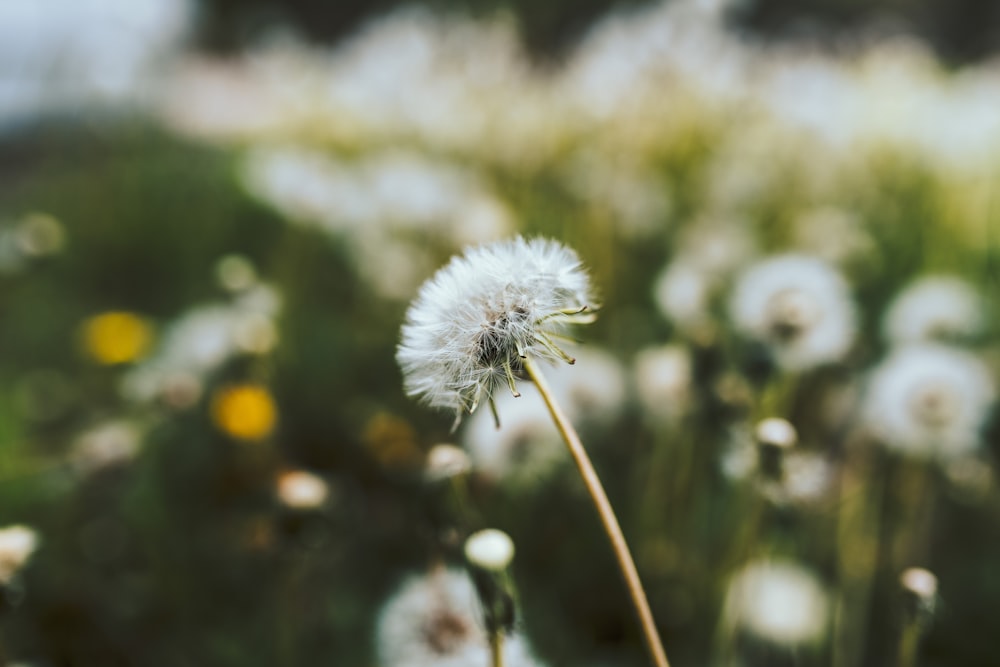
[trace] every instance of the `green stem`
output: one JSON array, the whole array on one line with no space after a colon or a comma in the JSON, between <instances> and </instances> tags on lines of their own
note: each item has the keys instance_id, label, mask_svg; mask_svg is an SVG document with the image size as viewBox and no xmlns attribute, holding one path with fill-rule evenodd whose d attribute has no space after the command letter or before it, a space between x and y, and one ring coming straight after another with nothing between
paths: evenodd
<instances>
[{"instance_id":1,"label":"green stem","mask_svg":"<svg viewBox=\"0 0 1000 667\"><path fill-rule=\"evenodd\" d=\"M647 645L656 667L670 667L657 630L649 604L632 557L619 524L598 476L575 430L556 401L543 375L533 359L529 356L523 359L524 369L535 383L549 410L557 428L567 445L597 510L606 533L610 541L639 619Z\"/></svg>"},{"instance_id":2,"label":"green stem","mask_svg":"<svg viewBox=\"0 0 1000 667\"><path fill-rule=\"evenodd\" d=\"M490 634L489 638L491 659L491 667L504 667L503 652L503 633L499 631L495 631Z\"/></svg>"}]
</instances>

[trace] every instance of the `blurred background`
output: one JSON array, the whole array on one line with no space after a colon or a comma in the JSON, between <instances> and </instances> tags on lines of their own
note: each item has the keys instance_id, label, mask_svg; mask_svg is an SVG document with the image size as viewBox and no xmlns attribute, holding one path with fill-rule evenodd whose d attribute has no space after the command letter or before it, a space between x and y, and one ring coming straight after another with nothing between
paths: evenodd
<instances>
[{"instance_id":1,"label":"blurred background","mask_svg":"<svg viewBox=\"0 0 1000 667\"><path fill-rule=\"evenodd\" d=\"M1000 4L970 0L674 0L666 2L357 2L197 0L5 0L0 5L0 666L489 665L474 600L433 578L444 567L461 567L464 537L487 526L513 537L518 640L531 647L507 664L622 666L649 664L615 562L576 473L531 387L498 399L503 428L477 412L452 433L453 418L405 397L394 354L405 312L420 284L463 248L521 234L554 238L576 250L601 296L601 314L571 350L579 363L550 371L618 510L673 665L995 666L1000 598L1000 489L997 485L1000 251ZM407 580L442 593L406 598ZM457 607L442 626L439 607L449 594Z\"/></svg>"}]
</instances>

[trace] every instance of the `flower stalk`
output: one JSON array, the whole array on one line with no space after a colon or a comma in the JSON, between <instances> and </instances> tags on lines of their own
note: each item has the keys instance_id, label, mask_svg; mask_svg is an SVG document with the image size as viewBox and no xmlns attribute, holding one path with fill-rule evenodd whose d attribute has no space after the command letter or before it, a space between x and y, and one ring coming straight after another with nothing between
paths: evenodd
<instances>
[{"instance_id":1,"label":"flower stalk","mask_svg":"<svg viewBox=\"0 0 1000 667\"><path fill-rule=\"evenodd\" d=\"M529 355L523 359L523 368L536 385L580 473L588 492L592 498L625 580L628 591L639 620L647 646L656 667L670 667L652 615L646 594L640 580L637 570L618 521L601 482L575 430L557 402L543 374L533 358Z\"/></svg>"}]
</instances>

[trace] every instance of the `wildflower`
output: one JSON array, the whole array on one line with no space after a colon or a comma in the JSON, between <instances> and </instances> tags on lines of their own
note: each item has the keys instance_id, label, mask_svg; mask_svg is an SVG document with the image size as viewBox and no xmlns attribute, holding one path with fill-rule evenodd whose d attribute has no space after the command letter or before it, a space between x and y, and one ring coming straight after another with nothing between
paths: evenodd
<instances>
[{"instance_id":1,"label":"wildflower","mask_svg":"<svg viewBox=\"0 0 1000 667\"><path fill-rule=\"evenodd\" d=\"M277 411L271 393L262 386L251 384L244 384L225 387L216 392L212 404L212 416L215 423L222 431L235 438L242 440L260 440L272 432L277 416Z\"/></svg>"},{"instance_id":2,"label":"wildflower","mask_svg":"<svg viewBox=\"0 0 1000 667\"><path fill-rule=\"evenodd\" d=\"M676 422L690 408L692 380L692 363L691 356L687 349L680 345L672 344L644 349L636 355L634 366L635 383L639 401L646 414L656 422L667 424Z\"/></svg>"},{"instance_id":3,"label":"wildflower","mask_svg":"<svg viewBox=\"0 0 1000 667\"><path fill-rule=\"evenodd\" d=\"M8 584L24 566L38 545L38 535L33 529L22 525L13 525L0 529L0 585Z\"/></svg>"},{"instance_id":4,"label":"wildflower","mask_svg":"<svg viewBox=\"0 0 1000 667\"><path fill-rule=\"evenodd\" d=\"M466 474L471 468L471 462L466 452L462 449L452 444L440 443L431 448L426 457L424 474L427 481L438 481Z\"/></svg>"},{"instance_id":5,"label":"wildflower","mask_svg":"<svg viewBox=\"0 0 1000 667\"><path fill-rule=\"evenodd\" d=\"M713 286L709 275L701 270L692 262L682 260L670 263L658 276L654 285L654 300L661 313L676 326L685 331L695 331L706 326L710 322L709 303Z\"/></svg>"},{"instance_id":6,"label":"wildflower","mask_svg":"<svg viewBox=\"0 0 1000 667\"><path fill-rule=\"evenodd\" d=\"M927 569L915 567L911 567L902 572L899 579L900 586L903 591L905 598L906 612L917 619L926 620L932 616L936 605L938 593L938 584L937 577Z\"/></svg>"},{"instance_id":7,"label":"wildflower","mask_svg":"<svg viewBox=\"0 0 1000 667\"><path fill-rule=\"evenodd\" d=\"M484 399L492 404L497 386L504 384L517 396L516 377L523 369L522 359L529 354L548 360L575 361L558 347L553 339L564 337L567 324L590 322L594 319L589 280L574 252L556 242L542 239L517 239L476 247L454 258L423 285L408 311L396 357L403 371L406 394L418 397L431 406L455 410L459 419L464 410L472 414Z\"/></svg>"},{"instance_id":8,"label":"wildflower","mask_svg":"<svg viewBox=\"0 0 1000 667\"><path fill-rule=\"evenodd\" d=\"M476 590L468 575L458 569L441 569L422 576L410 577L386 603L379 614L376 630L376 650L379 666L388 667L487 667L490 663L487 635L479 618ZM510 667L525 667L538 664L521 635L508 634L503 642L504 664Z\"/></svg>"},{"instance_id":9,"label":"wildflower","mask_svg":"<svg viewBox=\"0 0 1000 667\"><path fill-rule=\"evenodd\" d=\"M973 337L981 331L983 323L981 313L984 307L975 289L965 281L951 276L927 276L912 283L903 290L890 305L883 321L883 335L890 343L901 343L925 341L935 339L960 339Z\"/></svg>"},{"instance_id":10,"label":"wildflower","mask_svg":"<svg viewBox=\"0 0 1000 667\"><path fill-rule=\"evenodd\" d=\"M799 644L818 640L823 636L829 618L829 603L824 587L810 571L791 561L779 560L763 560L751 563L738 573L729 584L726 597L726 615L730 622L757 637L780 644Z\"/></svg>"},{"instance_id":11,"label":"wildflower","mask_svg":"<svg viewBox=\"0 0 1000 667\"><path fill-rule=\"evenodd\" d=\"M291 470L283 473L279 476L277 482L276 495L281 504L290 509L299 510L306 510L318 508L326 502L330 494L330 487L323 478L315 474L302 470Z\"/></svg>"},{"instance_id":12,"label":"wildflower","mask_svg":"<svg viewBox=\"0 0 1000 667\"><path fill-rule=\"evenodd\" d=\"M138 423L126 420L111 420L99 424L81 434L74 442L71 449L70 458L75 468L82 474L86 474L123 464L133 459L139 450L144 433L144 427Z\"/></svg>"},{"instance_id":13,"label":"wildflower","mask_svg":"<svg viewBox=\"0 0 1000 667\"><path fill-rule=\"evenodd\" d=\"M785 255L768 259L748 269L739 279L730 303L730 313L736 327L744 334L767 345L778 366L787 371L801 371L819 364L835 361L846 353L855 336L855 313L845 280L830 265L816 258L799 255Z\"/></svg>"},{"instance_id":14,"label":"wildflower","mask_svg":"<svg viewBox=\"0 0 1000 667\"><path fill-rule=\"evenodd\" d=\"M976 448L980 440L980 430L985 421L996 394L996 389L984 364L970 353L938 344L914 344L897 349L870 374L862 417L866 425L886 446L907 455L923 458L949 458L969 453Z\"/></svg>"},{"instance_id":15,"label":"wildflower","mask_svg":"<svg viewBox=\"0 0 1000 667\"><path fill-rule=\"evenodd\" d=\"M566 449L548 411L533 384L524 388L525 396L523 401L508 394L500 394L496 400L498 410L504 414L504 429L497 429L491 416L481 412L474 416L463 429L462 441L470 456L474 469L496 479L506 478L514 482L529 481L543 476L561 462L567 460Z\"/></svg>"},{"instance_id":16,"label":"wildflower","mask_svg":"<svg viewBox=\"0 0 1000 667\"><path fill-rule=\"evenodd\" d=\"M464 551L467 561L474 566L487 570L499 572L507 568L513 558L515 549L513 541L505 532L495 529L485 529L472 534L465 542Z\"/></svg>"},{"instance_id":17,"label":"wildflower","mask_svg":"<svg viewBox=\"0 0 1000 667\"><path fill-rule=\"evenodd\" d=\"M556 367L548 376L555 394L564 406L570 418L584 420L596 424L612 422L621 412L626 402L627 390L625 372L620 362L607 351L592 347L579 350L574 368L565 365Z\"/></svg>"},{"instance_id":18,"label":"wildflower","mask_svg":"<svg viewBox=\"0 0 1000 667\"><path fill-rule=\"evenodd\" d=\"M132 313L115 311L102 313L90 318L84 323L82 331L84 347L88 354L97 362L107 365L114 365L130 362L144 356L150 345L152 338L152 329L144 319Z\"/></svg>"}]
</instances>

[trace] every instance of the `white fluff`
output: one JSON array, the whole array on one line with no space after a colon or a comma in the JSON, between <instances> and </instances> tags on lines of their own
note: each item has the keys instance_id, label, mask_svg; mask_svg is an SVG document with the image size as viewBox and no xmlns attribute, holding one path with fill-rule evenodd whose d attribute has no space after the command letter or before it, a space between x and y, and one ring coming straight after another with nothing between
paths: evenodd
<instances>
[{"instance_id":1,"label":"white fluff","mask_svg":"<svg viewBox=\"0 0 1000 667\"><path fill-rule=\"evenodd\" d=\"M749 268L738 280L730 305L730 314L738 330L745 335L766 344L778 365L785 371L798 371L840 359L846 354L855 336L855 311L846 283L838 272L824 261L804 255L783 255L768 259Z\"/></svg>"},{"instance_id":2,"label":"white fluff","mask_svg":"<svg viewBox=\"0 0 1000 667\"><path fill-rule=\"evenodd\" d=\"M883 321L883 335L891 343L900 343L926 341L938 338L959 339L973 337L981 331L983 323L981 314L984 305L973 286L959 278L948 276L926 276L910 284L893 301Z\"/></svg>"},{"instance_id":3,"label":"white fluff","mask_svg":"<svg viewBox=\"0 0 1000 667\"><path fill-rule=\"evenodd\" d=\"M484 400L490 400L498 386L507 385L507 366L515 373L522 369L521 354L554 361L560 356L546 344L545 337L562 335L568 323L590 321L592 314L578 312L593 304L589 281L575 252L552 240L519 238L476 247L454 258L423 285L407 312L396 357L402 369L406 394L419 398L431 406L471 412Z\"/></svg>"},{"instance_id":4,"label":"white fluff","mask_svg":"<svg viewBox=\"0 0 1000 667\"><path fill-rule=\"evenodd\" d=\"M968 453L977 447L981 437L980 430L996 397L995 386L984 364L970 353L938 344L915 344L897 349L872 372L869 380L863 415L864 423L888 447L906 455L921 458L949 458Z\"/></svg>"},{"instance_id":5,"label":"white fluff","mask_svg":"<svg viewBox=\"0 0 1000 667\"><path fill-rule=\"evenodd\" d=\"M748 565L735 576L729 586L726 599L726 613L730 622L763 639L782 644L799 644L818 640L823 636L829 620L829 601L823 585L810 571L791 561L781 560L759 560Z\"/></svg>"},{"instance_id":6,"label":"white fluff","mask_svg":"<svg viewBox=\"0 0 1000 667\"><path fill-rule=\"evenodd\" d=\"M487 637L479 617L479 605L474 587L466 573L456 569L447 569L412 577L403 583L380 611L376 629L376 650L380 667L487 667L491 664ZM522 637L515 634L504 637L504 659L507 667L526 667L538 665Z\"/></svg>"}]
</instances>

